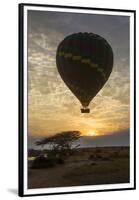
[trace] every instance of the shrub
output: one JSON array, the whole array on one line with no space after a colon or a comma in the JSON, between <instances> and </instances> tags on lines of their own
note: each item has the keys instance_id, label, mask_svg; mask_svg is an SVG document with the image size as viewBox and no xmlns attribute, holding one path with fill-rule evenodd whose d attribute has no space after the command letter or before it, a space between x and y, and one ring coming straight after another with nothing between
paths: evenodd
<instances>
[{"instance_id":1,"label":"shrub","mask_svg":"<svg viewBox=\"0 0 139 200\"><path fill-rule=\"evenodd\" d=\"M53 167L55 164L55 160L54 159L46 158L43 156L39 156L35 158L31 165L32 170L33 169L48 168Z\"/></svg>"},{"instance_id":2,"label":"shrub","mask_svg":"<svg viewBox=\"0 0 139 200\"><path fill-rule=\"evenodd\" d=\"M58 158L57 161L58 164L64 164L65 163L64 159L60 158Z\"/></svg>"},{"instance_id":3,"label":"shrub","mask_svg":"<svg viewBox=\"0 0 139 200\"><path fill-rule=\"evenodd\" d=\"M89 157L89 160L94 160L95 159L95 155L93 154L92 153Z\"/></svg>"},{"instance_id":4,"label":"shrub","mask_svg":"<svg viewBox=\"0 0 139 200\"><path fill-rule=\"evenodd\" d=\"M93 162L90 164L93 166L97 165L97 163Z\"/></svg>"}]
</instances>

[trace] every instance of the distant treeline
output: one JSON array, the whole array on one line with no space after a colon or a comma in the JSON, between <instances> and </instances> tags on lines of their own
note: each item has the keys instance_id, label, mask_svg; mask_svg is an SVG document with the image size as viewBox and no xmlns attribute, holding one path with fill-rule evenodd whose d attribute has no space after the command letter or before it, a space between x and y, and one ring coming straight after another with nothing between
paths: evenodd
<instances>
[{"instance_id":1,"label":"distant treeline","mask_svg":"<svg viewBox=\"0 0 139 200\"><path fill-rule=\"evenodd\" d=\"M84 149L89 152L90 152L94 150L96 151L99 150L103 151L104 150L109 150L114 148L115 150L120 148L121 150L125 149L129 150L129 147L127 146L113 146L109 147L105 146L106 147L89 147L83 148L79 147L74 151L79 152L81 152L79 153L84 152ZM46 152L46 154L50 152L48 151L52 151L47 149L42 150L30 149L28 149L28 157L35 157L39 155L43 152L45 154Z\"/></svg>"}]
</instances>

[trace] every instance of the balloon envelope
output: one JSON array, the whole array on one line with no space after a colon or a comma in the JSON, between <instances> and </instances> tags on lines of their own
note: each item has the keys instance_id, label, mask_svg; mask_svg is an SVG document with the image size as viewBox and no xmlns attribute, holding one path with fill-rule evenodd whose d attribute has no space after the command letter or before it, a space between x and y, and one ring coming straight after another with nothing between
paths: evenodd
<instances>
[{"instance_id":1,"label":"balloon envelope","mask_svg":"<svg viewBox=\"0 0 139 200\"><path fill-rule=\"evenodd\" d=\"M57 49L56 58L57 69L63 80L68 87L81 103L84 108L88 106L90 102L96 95L104 85L108 79L111 73L113 66L113 52L111 47L109 43L105 39L98 35L93 33L76 33L66 37L59 45Z\"/></svg>"}]
</instances>

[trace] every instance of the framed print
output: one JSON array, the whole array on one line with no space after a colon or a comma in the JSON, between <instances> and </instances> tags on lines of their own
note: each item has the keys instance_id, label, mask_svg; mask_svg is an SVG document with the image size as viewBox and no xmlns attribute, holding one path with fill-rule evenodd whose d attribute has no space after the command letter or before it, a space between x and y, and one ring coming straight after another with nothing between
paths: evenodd
<instances>
[{"instance_id":1,"label":"framed print","mask_svg":"<svg viewBox=\"0 0 139 200\"><path fill-rule=\"evenodd\" d=\"M56 5L19 4L19 196L25 196L76 193L121 190L135 189L135 165L135 93L135 18L136 11L132 10L108 9L60 6Z\"/></svg>"}]
</instances>

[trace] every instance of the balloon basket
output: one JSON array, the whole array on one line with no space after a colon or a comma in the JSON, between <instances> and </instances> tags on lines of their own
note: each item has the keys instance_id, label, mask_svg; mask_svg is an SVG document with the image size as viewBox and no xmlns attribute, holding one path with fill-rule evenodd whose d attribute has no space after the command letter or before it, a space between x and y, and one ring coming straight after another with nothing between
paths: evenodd
<instances>
[{"instance_id":1,"label":"balloon basket","mask_svg":"<svg viewBox=\"0 0 139 200\"><path fill-rule=\"evenodd\" d=\"M81 108L81 113L90 113L90 109L88 108Z\"/></svg>"}]
</instances>

